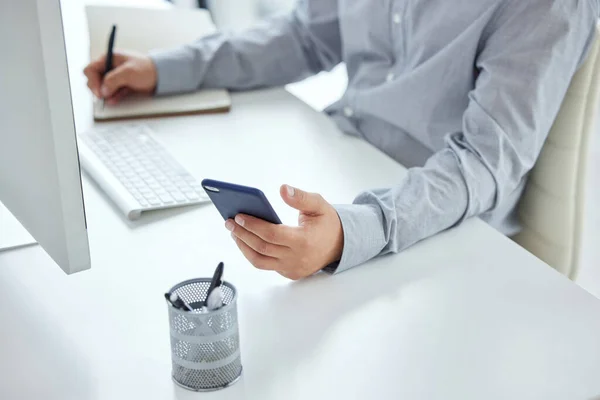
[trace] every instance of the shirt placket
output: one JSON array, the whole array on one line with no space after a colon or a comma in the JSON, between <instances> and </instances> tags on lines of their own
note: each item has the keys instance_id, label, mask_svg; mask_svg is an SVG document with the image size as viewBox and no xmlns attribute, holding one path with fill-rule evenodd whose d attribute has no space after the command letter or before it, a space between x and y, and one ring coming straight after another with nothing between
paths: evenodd
<instances>
[{"instance_id":1,"label":"shirt placket","mask_svg":"<svg viewBox=\"0 0 600 400\"><path fill-rule=\"evenodd\" d=\"M387 22L389 26L391 48L390 48L392 64L388 72L385 77L385 82L391 82L397 77L398 63L398 50L403 40L403 20L404 16L403 11L403 4L408 0L390 0L390 17Z\"/></svg>"}]
</instances>

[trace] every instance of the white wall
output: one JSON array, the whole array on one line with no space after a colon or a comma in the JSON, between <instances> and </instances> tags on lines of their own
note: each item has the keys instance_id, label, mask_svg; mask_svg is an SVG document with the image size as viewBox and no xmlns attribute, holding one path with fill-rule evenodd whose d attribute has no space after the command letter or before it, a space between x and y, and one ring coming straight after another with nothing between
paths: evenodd
<instances>
[{"instance_id":1,"label":"white wall","mask_svg":"<svg viewBox=\"0 0 600 400\"><path fill-rule=\"evenodd\" d=\"M294 6L296 0L209 0L208 3L216 25L222 30L237 31L242 30L251 26L260 20L270 15L289 10ZM174 4L180 7L195 7L197 4L197 0L173 0Z\"/></svg>"}]
</instances>

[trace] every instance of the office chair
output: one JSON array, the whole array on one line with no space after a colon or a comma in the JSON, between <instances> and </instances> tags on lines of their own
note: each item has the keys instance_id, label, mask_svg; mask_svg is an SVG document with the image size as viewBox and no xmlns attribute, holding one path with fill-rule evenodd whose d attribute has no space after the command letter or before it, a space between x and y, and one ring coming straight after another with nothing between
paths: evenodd
<instances>
[{"instance_id":1,"label":"office chair","mask_svg":"<svg viewBox=\"0 0 600 400\"><path fill-rule=\"evenodd\" d=\"M523 229L513 240L563 274L574 280L579 270L583 226L586 177L588 163L590 139L595 132L596 118L599 108L600 72L600 24L596 29L596 35L587 59L574 76L559 112L535 166L529 176L529 180L518 209Z\"/></svg>"}]
</instances>

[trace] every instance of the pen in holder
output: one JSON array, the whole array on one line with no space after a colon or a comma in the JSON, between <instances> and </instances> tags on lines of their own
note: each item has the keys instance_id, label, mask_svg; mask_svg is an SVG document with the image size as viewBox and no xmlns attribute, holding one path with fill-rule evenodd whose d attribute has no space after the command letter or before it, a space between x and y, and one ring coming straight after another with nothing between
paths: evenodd
<instances>
[{"instance_id":1,"label":"pen in holder","mask_svg":"<svg viewBox=\"0 0 600 400\"><path fill-rule=\"evenodd\" d=\"M182 282L171 289L169 293L174 294L186 304L190 306L194 311L181 310L168 301L172 362L172 378L179 385L187 389L198 391L211 391L227 387L234 383L240 378L242 371L240 354L238 320L237 313L237 292L234 286L227 282L223 282L220 287L222 296L223 306L215 310L208 310L204 305L211 282L211 278L200 278Z\"/></svg>"}]
</instances>

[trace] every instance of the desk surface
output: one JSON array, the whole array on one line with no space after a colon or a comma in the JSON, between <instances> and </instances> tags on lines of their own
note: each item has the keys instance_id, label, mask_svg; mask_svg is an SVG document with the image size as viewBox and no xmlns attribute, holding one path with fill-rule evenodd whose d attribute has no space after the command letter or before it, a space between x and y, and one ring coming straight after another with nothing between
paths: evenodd
<instances>
[{"instance_id":1,"label":"desk surface","mask_svg":"<svg viewBox=\"0 0 600 400\"><path fill-rule=\"evenodd\" d=\"M93 270L66 277L38 247L0 254L0 351L0 391L5 399L130 399L244 398L255 399L357 398L429 399L588 398L600 393L600 302L477 219L415 246L400 255L384 257L337 276L320 275L294 284L272 273L255 270L240 256L212 205L154 214L132 224L126 222L87 178L84 187L88 214ZM234 95L234 109L230 115L187 117L151 122L161 140L196 176L207 176L257 185L264 189L285 222L293 222L296 216L276 196L279 183L286 182L321 192L333 202L348 202L362 187L391 185L404 174L403 168L365 143L343 135L325 118L280 89L255 93ZM199 396L178 388L171 382L167 315L162 293L178 280L209 274L219 260L225 260L227 279L238 285L244 379L228 390Z\"/></svg>"},{"instance_id":2,"label":"desk surface","mask_svg":"<svg viewBox=\"0 0 600 400\"><path fill-rule=\"evenodd\" d=\"M92 270L66 277L38 247L0 254L0 393L2 399L80 400L85 399L305 399L309 398L456 399L588 399L600 394L600 302L477 219L421 243L398 255L384 257L334 277L322 274L294 284L273 273L255 270L244 260L223 227L222 219L211 205L148 214L135 223L127 222L88 178L83 179L93 265ZM288 183L321 193L331 202L348 202L363 188L392 185L406 173L402 167L367 144L339 132L331 121L280 89L233 95L233 111L226 115L195 116L149 121L161 142L197 177L210 177L262 187L285 223L294 223L296 215L277 196L279 183ZM166 306L161 294L175 283L187 278L209 275L219 260L226 263L226 277L240 289L239 305L243 379L231 388L210 394L196 394L177 387L170 379L170 350ZM75 78L74 92L79 129L91 122L83 107L90 98Z\"/></svg>"}]
</instances>

